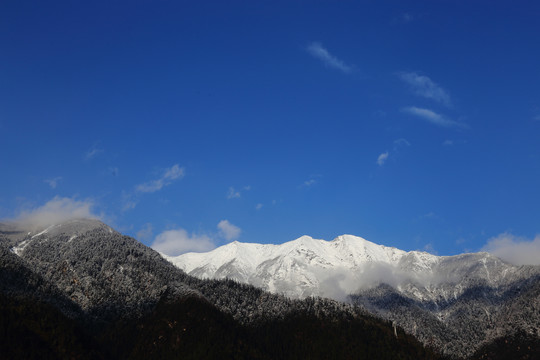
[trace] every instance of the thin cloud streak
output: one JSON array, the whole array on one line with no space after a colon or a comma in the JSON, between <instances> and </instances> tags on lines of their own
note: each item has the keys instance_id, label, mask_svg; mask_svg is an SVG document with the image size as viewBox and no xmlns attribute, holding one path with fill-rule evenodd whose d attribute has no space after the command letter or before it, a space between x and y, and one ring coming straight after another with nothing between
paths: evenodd
<instances>
[{"instance_id":1,"label":"thin cloud streak","mask_svg":"<svg viewBox=\"0 0 540 360\"><path fill-rule=\"evenodd\" d=\"M462 123L449 119L444 116L437 113L429 109L415 107L411 106L402 109L403 112L419 117L428 122L441 127L450 128L460 128L465 129L470 127L466 124Z\"/></svg>"},{"instance_id":2,"label":"thin cloud streak","mask_svg":"<svg viewBox=\"0 0 540 360\"><path fill-rule=\"evenodd\" d=\"M380 166L383 166L387 159L389 155L389 151L382 153L378 156L377 160L377 164Z\"/></svg>"},{"instance_id":3,"label":"thin cloud streak","mask_svg":"<svg viewBox=\"0 0 540 360\"><path fill-rule=\"evenodd\" d=\"M327 66L341 71L345 73L350 73L353 69L351 66L347 65L342 61L328 52L328 50L324 48L321 44L317 42L313 42L307 47L307 51L314 57L320 60Z\"/></svg>"},{"instance_id":4,"label":"thin cloud streak","mask_svg":"<svg viewBox=\"0 0 540 360\"><path fill-rule=\"evenodd\" d=\"M449 107L452 106L450 95L441 87L430 79L429 77L412 72L408 73L406 72L402 72L398 75L403 81L410 85L411 88L415 94L436 101L445 105Z\"/></svg>"},{"instance_id":5,"label":"thin cloud streak","mask_svg":"<svg viewBox=\"0 0 540 360\"><path fill-rule=\"evenodd\" d=\"M164 187L171 184L175 180L183 178L185 174L185 169L176 164L171 167L172 168L167 169L162 176L158 179L141 184L136 186L136 191L142 193L152 193L160 190Z\"/></svg>"}]
</instances>

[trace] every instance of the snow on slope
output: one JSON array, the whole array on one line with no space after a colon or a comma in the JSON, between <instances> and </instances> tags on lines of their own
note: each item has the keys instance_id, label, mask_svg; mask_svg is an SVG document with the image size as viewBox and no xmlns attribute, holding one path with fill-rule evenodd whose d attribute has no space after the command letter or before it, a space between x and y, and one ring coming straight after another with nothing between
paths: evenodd
<instances>
[{"instance_id":1,"label":"snow on slope","mask_svg":"<svg viewBox=\"0 0 540 360\"><path fill-rule=\"evenodd\" d=\"M435 279L430 269L439 262L439 257L423 252L407 252L391 247L382 246L352 235L342 235L331 241L320 240L305 236L280 245L233 242L206 253L189 253L174 257L163 256L188 274L201 278L230 278L240 282L253 284L275 293L281 293L291 297L303 297L315 295L340 299L363 288L377 285L382 282L389 283L395 286L405 282L416 281L430 281Z\"/></svg>"}]
</instances>

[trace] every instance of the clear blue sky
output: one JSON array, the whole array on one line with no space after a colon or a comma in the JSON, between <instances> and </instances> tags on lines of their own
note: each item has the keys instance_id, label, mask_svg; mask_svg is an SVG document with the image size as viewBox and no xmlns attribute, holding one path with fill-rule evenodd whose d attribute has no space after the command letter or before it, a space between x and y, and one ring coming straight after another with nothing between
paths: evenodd
<instances>
[{"instance_id":1,"label":"clear blue sky","mask_svg":"<svg viewBox=\"0 0 540 360\"><path fill-rule=\"evenodd\" d=\"M490 239L506 232L532 240L540 231L540 4L530 1L440 1L72 1L7 1L0 3L0 218L12 218L50 206L91 206L89 212L97 214L119 230L150 244L166 233L192 245L199 241L217 246L235 239L247 242L282 243L306 234L327 240L346 233L407 250L424 249L443 255L479 250Z\"/></svg>"}]
</instances>

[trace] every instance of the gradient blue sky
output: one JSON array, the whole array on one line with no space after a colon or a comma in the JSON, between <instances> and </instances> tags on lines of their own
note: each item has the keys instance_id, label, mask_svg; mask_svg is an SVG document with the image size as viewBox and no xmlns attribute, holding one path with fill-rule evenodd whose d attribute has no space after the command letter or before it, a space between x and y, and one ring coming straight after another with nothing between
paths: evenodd
<instances>
[{"instance_id":1,"label":"gradient blue sky","mask_svg":"<svg viewBox=\"0 0 540 360\"><path fill-rule=\"evenodd\" d=\"M1 1L0 14L0 218L15 218L50 209L61 211L81 210L101 216L109 224L149 245L166 244L171 254L192 249L208 249L235 239L246 242L283 243L305 234L328 240L345 233L406 250L424 249L442 256L477 250L501 235L540 243L540 21L540 4L529 1L435 1L54 1Z\"/></svg>"}]
</instances>

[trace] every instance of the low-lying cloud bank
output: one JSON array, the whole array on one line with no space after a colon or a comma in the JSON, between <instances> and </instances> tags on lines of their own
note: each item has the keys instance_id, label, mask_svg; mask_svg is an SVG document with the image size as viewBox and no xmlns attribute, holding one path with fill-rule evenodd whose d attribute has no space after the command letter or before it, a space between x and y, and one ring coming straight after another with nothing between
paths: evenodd
<instances>
[{"instance_id":1,"label":"low-lying cloud bank","mask_svg":"<svg viewBox=\"0 0 540 360\"><path fill-rule=\"evenodd\" d=\"M523 237L519 237L509 233L504 233L490 239L487 243L481 250L488 252L504 260L516 265L540 265L540 234L531 240Z\"/></svg>"},{"instance_id":2,"label":"low-lying cloud bank","mask_svg":"<svg viewBox=\"0 0 540 360\"><path fill-rule=\"evenodd\" d=\"M74 198L60 197L57 196L43 205L38 207L21 211L17 217L6 220L22 224L29 227L38 228L44 227L64 222L69 220L76 219L85 218L102 219L102 216L95 214L93 210L95 203L91 200L75 200Z\"/></svg>"}]
</instances>

